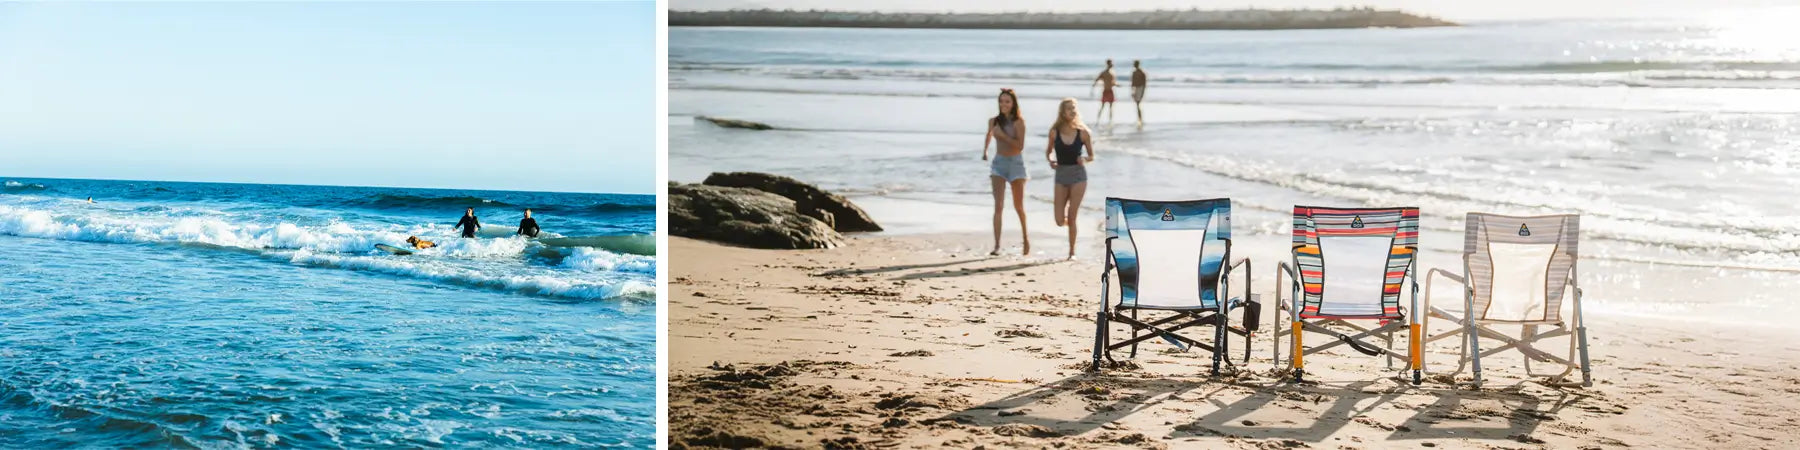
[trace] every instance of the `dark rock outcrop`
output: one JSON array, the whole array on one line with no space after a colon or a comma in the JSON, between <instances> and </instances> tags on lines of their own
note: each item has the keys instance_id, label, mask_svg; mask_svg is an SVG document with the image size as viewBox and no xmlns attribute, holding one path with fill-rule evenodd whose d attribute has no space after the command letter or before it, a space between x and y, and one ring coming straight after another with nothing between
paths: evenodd
<instances>
[{"instance_id":1,"label":"dark rock outcrop","mask_svg":"<svg viewBox=\"0 0 1800 450\"><path fill-rule=\"evenodd\" d=\"M712 173L702 184L729 187L749 188L776 194L793 201L799 213L822 221L838 232L867 232L882 231L881 227L861 209L843 197L788 177L754 172Z\"/></svg>"},{"instance_id":2,"label":"dark rock outcrop","mask_svg":"<svg viewBox=\"0 0 1800 450\"><path fill-rule=\"evenodd\" d=\"M669 227L672 235L719 241L757 248L793 249L831 248L841 244L842 236L824 222L800 213L796 208L794 201L780 195L749 188L688 184L671 186L669 192Z\"/></svg>"}]
</instances>

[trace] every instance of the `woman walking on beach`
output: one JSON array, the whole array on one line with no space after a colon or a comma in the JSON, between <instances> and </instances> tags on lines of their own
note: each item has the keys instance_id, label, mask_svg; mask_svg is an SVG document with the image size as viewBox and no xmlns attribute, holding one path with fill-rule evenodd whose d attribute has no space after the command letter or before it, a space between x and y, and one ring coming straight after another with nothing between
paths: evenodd
<instances>
[{"instance_id":1,"label":"woman walking on beach","mask_svg":"<svg viewBox=\"0 0 1800 450\"><path fill-rule=\"evenodd\" d=\"M1069 238L1069 259L1075 259L1078 227L1075 222L1081 201L1085 193L1087 178L1085 166L1095 160L1091 134L1079 117L1075 98L1066 98L1060 103L1058 116L1049 132L1049 141L1046 148L1046 156L1055 172L1054 185L1054 218L1057 226L1067 228ZM1085 158L1082 154L1084 146L1086 150Z\"/></svg>"},{"instance_id":2,"label":"woman walking on beach","mask_svg":"<svg viewBox=\"0 0 1800 450\"><path fill-rule=\"evenodd\" d=\"M994 247L989 255L999 255L1006 186L1011 184L1013 204L1019 219L1023 244L1023 254L1030 255L1029 237L1026 227L1025 209L1023 205L1025 184L1028 179L1022 154L1025 131L1025 122L1019 114L1016 95L1011 88L1002 88L997 98L999 113L989 120L983 147L983 160L988 160L989 139L997 144L996 153L992 160L990 175L994 202L993 223Z\"/></svg>"}]
</instances>

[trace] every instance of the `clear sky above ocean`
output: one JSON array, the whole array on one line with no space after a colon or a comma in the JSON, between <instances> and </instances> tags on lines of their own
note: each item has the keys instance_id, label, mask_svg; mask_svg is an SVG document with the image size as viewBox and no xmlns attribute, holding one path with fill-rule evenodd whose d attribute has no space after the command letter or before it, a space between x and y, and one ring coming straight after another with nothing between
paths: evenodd
<instances>
[{"instance_id":1,"label":"clear sky above ocean","mask_svg":"<svg viewBox=\"0 0 1800 450\"><path fill-rule=\"evenodd\" d=\"M388 186L651 194L655 188L654 2L472 3L0 3L0 176Z\"/></svg>"},{"instance_id":2,"label":"clear sky above ocean","mask_svg":"<svg viewBox=\"0 0 1800 450\"><path fill-rule=\"evenodd\" d=\"M1276 9L1311 8L1331 8L1343 6L1368 6L1387 9L1400 9L1457 20L1485 20L1539 18L1576 18L1678 16L1723 9L1794 5L1791 0L1517 0L1500 2L1484 1L1410 0L1135 0L1131 2L1108 0L994 0L979 2L956 0L671 0L671 10L769 8L902 11L921 12L1070 11L1169 9L1233 9L1250 7Z\"/></svg>"}]
</instances>

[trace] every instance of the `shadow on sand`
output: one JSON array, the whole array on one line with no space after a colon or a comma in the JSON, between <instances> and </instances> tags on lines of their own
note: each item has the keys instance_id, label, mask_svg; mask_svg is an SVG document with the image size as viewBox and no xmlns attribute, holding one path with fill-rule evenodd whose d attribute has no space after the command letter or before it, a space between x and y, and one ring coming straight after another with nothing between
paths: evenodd
<instances>
[{"instance_id":1,"label":"shadow on sand","mask_svg":"<svg viewBox=\"0 0 1800 450\"><path fill-rule=\"evenodd\" d=\"M1541 396L1521 392L1525 384L1476 391L1438 386L1412 387L1391 379L1299 385L1284 381L1146 377L1143 373L1084 373L1048 383L938 418L996 430L1011 427L1007 433L1027 433L1041 437L1081 435L1158 407L1197 418L1185 424L1178 418L1172 432L1154 438L1178 440L1193 437L1232 437L1250 439L1289 439L1318 444L1354 422L1388 432L1386 440L1451 439L1525 441L1545 421L1555 420L1560 411L1590 396L1558 389ZM1406 395L1410 401L1426 395L1436 400L1429 404L1393 407L1412 411L1412 416L1397 424L1382 423L1365 415ZM1300 409L1310 418L1299 423L1247 420L1250 413L1271 408ZM1467 407L1476 400L1490 406ZM1485 425L1496 418L1504 424Z\"/></svg>"}]
</instances>

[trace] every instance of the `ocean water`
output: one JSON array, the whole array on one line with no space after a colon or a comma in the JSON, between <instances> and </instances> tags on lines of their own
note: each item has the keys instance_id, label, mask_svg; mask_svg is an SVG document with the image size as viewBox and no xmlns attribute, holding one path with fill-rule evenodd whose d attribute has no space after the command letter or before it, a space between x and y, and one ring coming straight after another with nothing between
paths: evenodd
<instances>
[{"instance_id":1,"label":"ocean water","mask_svg":"<svg viewBox=\"0 0 1800 450\"><path fill-rule=\"evenodd\" d=\"M1062 233L1049 219L1052 173L1042 157L1057 100L1072 96L1098 140L1081 229L1098 237L1101 198L1233 198L1239 251L1273 263L1283 258L1292 204L1422 207L1424 267L1458 268L1463 214L1473 211L1515 214L1582 213L1585 291L1595 312L1779 325L1773 318L1800 311L1781 291L1800 286L1800 209L1790 199L1800 183L1800 43L1788 31L1800 9L1775 8L1673 19L1488 22L1453 28L1265 31L1072 31L674 28L670 35L671 179L696 182L711 171L756 170L786 174L851 194L895 232L988 232L991 207L987 163L980 160L980 140L999 87L1017 88L1028 129L1029 211L1035 251L1049 257L1064 252ZM1134 58L1142 61L1151 81L1142 128L1125 89L1115 116L1096 117L1097 97L1089 85L1109 57L1124 80ZM724 129L691 119L701 115L760 121L783 129L763 132ZM1017 223L1008 210L1006 241L1017 251ZM1086 252L1097 255L1098 239L1089 239Z\"/></svg>"},{"instance_id":2,"label":"ocean water","mask_svg":"<svg viewBox=\"0 0 1800 450\"><path fill-rule=\"evenodd\" d=\"M654 257L592 237L653 233L654 197L628 195L52 179L0 178L0 448L165 446L212 448L417 446L650 447L654 441ZM560 247L510 235L523 208L531 208L545 231L564 238ZM450 230L464 207L475 207L485 226L482 239L464 240ZM376 251L375 243L401 246L411 234L443 245L405 257Z\"/></svg>"}]
</instances>

